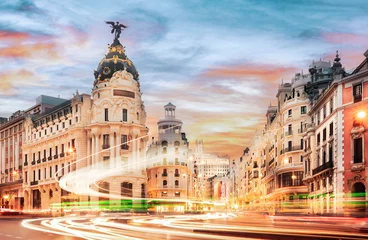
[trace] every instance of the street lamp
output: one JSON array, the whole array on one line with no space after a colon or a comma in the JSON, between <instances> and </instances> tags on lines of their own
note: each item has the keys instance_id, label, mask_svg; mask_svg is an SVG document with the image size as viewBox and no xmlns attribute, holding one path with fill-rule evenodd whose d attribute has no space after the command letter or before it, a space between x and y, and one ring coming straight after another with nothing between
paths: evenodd
<instances>
[{"instance_id":1,"label":"street lamp","mask_svg":"<svg viewBox=\"0 0 368 240\"><path fill-rule=\"evenodd\" d=\"M357 113L357 117L360 119L362 119L366 117L366 112L364 111L360 111Z\"/></svg>"}]
</instances>

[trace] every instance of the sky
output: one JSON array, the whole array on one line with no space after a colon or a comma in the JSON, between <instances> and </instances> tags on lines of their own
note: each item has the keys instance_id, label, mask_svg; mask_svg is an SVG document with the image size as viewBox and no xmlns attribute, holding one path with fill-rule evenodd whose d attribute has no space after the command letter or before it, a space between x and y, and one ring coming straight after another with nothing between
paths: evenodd
<instances>
[{"instance_id":1,"label":"sky","mask_svg":"<svg viewBox=\"0 0 368 240\"><path fill-rule=\"evenodd\" d=\"M104 21L118 21L129 27L121 34L120 42L126 47L126 53L139 71L141 88L148 118L147 125L152 131L157 128L156 122L164 116L164 105L171 101L177 107L176 116L183 121L185 131L192 147L196 139L203 139L205 150L222 156L227 155L237 159L250 142L256 130L261 130L264 124L267 106L276 103L277 89L282 80L286 82L303 69L306 73L312 60L324 59L333 61L336 50L339 50L342 64L347 70L354 69L364 58L363 53L368 49L368 5L365 0L342 1L338 0L284 1L231 0L188 0L178 1L172 0L88 1L84 0L42 1L1 0L0 5L0 116L7 117L17 110L23 110L35 104L35 99L41 94L70 99L75 92L91 94L94 78L93 72L107 51L107 44L112 43L113 37Z\"/></svg>"}]
</instances>

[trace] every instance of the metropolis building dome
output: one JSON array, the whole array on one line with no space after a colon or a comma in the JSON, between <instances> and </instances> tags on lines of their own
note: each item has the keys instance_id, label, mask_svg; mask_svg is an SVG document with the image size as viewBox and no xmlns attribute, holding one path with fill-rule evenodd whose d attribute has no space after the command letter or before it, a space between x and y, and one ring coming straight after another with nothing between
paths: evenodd
<instances>
[{"instance_id":1,"label":"metropolis building dome","mask_svg":"<svg viewBox=\"0 0 368 240\"><path fill-rule=\"evenodd\" d=\"M134 80L139 81L139 74L131 60L126 56L124 47L116 37L112 44L108 46L108 52L105 56L99 63L96 70L94 72L95 77L94 86L99 83L109 81L115 72L125 70L132 75Z\"/></svg>"}]
</instances>

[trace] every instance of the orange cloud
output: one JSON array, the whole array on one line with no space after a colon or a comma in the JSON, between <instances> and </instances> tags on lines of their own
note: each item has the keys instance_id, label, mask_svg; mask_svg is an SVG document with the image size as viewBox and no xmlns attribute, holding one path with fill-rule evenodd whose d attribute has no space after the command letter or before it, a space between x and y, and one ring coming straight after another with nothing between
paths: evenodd
<instances>
[{"instance_id":1,"label":"orange cloud","mask_svg":"<svg viewBox=\"0 0 368 240\"><path fill-rule=\"evenodd\" d=\"M23 41L29 38L31 36L28 33L20 32L1 31L0 31L0 41L4 41L19 42Z\"/></svg>"},{"instance_id":2,"label":"orange cloud","mask_svg":"<svg viewBox=\"0 0 368 240\"><path fill-rule=\"evenodd\" d=\"M0 74L1 85L0 86L0 93L7 96L14 95L18 93L17 87L28 86L43 86L40 82L40 77L35 75L34 73L28 70L23 69L1 73Z\"/></svg>"},{"instance_id":3,"label":"orange cloud","mask_svg":"<svg viewBox=\"0 0 368 240\"><path fill-rule=\"evenodd\" d=\"M57 50L57 45L54 43L34 43L36 44L17 45L13 45L8 47L2 48L0 48L0 57L11 58L29 58L34 56L49 57L54 58L58 57Z\"/></svg>"},{"instance_id":4,"label":"orange cloud","mask_svg":"<svg viewBox=\"0 0 368 240\"><path fill-rule=\"evenodd\" d=\"M217 68L209 70L202 75L212 77L219 77L217 78L226 77L238 78L247 77L252 77L259 78L268 82L273 82L282 78L283 77L288 76L298 70L296 68L290 67L281 67L274 65L262 65L251 64L247 65L243 65L224 67Z\"/></svg>"},{"instance_id":5,"label":"orange cloud","mask_svg":"<svg viewBox=\"0 0 368 240\"><path fill-rule=\"evenodd\" d=\"M362 34L363 35L359 35L351 33L326 33L322 35L325 40L330 43L337 44L347 44L362 45L366 45L366 44L368 40L368 35Z\"/></svg>"}]
</instances>

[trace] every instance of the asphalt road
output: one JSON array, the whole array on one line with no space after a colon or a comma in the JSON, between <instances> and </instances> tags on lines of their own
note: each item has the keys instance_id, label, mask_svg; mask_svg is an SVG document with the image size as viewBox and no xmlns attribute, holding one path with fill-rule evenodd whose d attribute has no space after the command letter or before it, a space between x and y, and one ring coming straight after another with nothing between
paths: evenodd
<instances>
[{"instance_id":1,"label":"asphalt road","mask_svg":"<svg viewBox=\"0 0 368 240\"><path fill-rule=\"evenodd\" d=\"M42 232L29 229L26 228L21 225L22 220L24 219L0 219L0 239L3 240L78 240L82 238L63 236L55 234Z\"/></svg>"}]
</instances>

